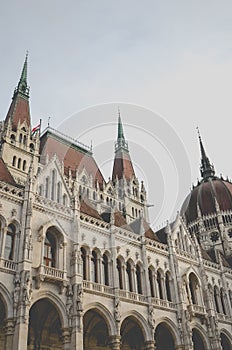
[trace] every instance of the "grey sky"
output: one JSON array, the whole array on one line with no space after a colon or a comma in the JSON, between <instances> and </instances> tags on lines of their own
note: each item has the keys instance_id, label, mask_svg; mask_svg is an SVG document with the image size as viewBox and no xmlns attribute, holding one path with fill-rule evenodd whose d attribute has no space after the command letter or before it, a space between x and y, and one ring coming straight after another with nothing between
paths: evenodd
<instances>
[{"instance_id":1,"label":"grey sky","mask_svg":"<svg viewBox=\"0 0 232 350\"><path fill-rule=\"evenodd\" d=\"M36 124L40 118L51 116L51 123L55 128L70 116L76 115L76 129L83 120L83 112L77 112L95 105L113 103L109 109L104 106L101 113L91 113L97 109L88 109L93 126L104 122L115 122L117 115L117 104L121 106L123 122L132 124L134 109L123 104L139 105L164 117L182 140L189 158L192 174L183 181L183 200L191 184L198 177L199 154L195 126L200 128L207 151L214 164L218 174L221 172L232 177L232 163L230 159L232 106L231 101L232 59L232 2L207 0L177 1L120 1L107 0L61 1L57 0L23 1L1 1L0 8L0 59L1 93L0 108L1 120L5 117L12 95L13 90L18 80L26 50L29 50L29 81L31 88L31 108L33 123ZM161 195L157 195L163 182L172 188L173 174L172 170L166 170L164 161L156 183L156 176L151 177L155 182L151 192L150 202L155 202L154 197L161 199ZM144 168L144 160L136 149L137 138L130 148L132 157L140 168ZM149 116L150 123L146 128L156 134L156 117ZM124 130L132 145L134 133L129 127ZM95 157L102 163L102 152L96 146ZM158 218L162 221L172 214L171 210L164 213ZM99 145L98 135L91 133L94 145ZM109 142L107 160L113 153ZM157 135L167 145L168 137ZM137 114L135 121L139 125L140 114ZM113 128L111 139L114 140L116 133ZM176 141L173 135L173 145L175 149ZM183 164L183 169L187 169L189 165ZM155 143L153 155L157 152ZM174 196L170 189L170 197ZM159 163L159 157L155 158Z\"/></svg>"}]
</instances>

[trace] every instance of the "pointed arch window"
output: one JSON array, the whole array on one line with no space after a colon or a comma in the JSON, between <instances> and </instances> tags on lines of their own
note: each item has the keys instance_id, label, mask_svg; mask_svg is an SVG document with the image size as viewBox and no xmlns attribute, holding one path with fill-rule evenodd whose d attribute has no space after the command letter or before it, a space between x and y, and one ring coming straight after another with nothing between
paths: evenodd
<instances>
[{"instance_id":1,"label":"pointed arch window","mask_svg":"<svg viewBox=\"0 0 232 350\"><path fill-rule=\"evenodd\" d=\"M133 288L132 275L132 269L131 262L127 261L126 268L127 275L128 281L128 285L129 291L133 292Z\"/></svg>"},{"instance_id":2,"label":"pointed arch window","mask_svg":"<svg viewBox=\"0 0 232 350\"><path fill-rule=\"evenodd\" d=\"M165 284L166 290L167 300L171 302L172 300L171 292L170 283L170 273L168 272L166 272L165 277Z\"/></svg>"},{"instance_id":3,"label":"pointed arch window","mask_svg":"<svg viewBox=\"0 0 232 350\"><path fill-rule=\"evenodd\" d=\"M10 224L7 229L7 231L5 240L4 257L5 259L9 260L13 260L14 256L14 250L15 240L16 230L14 225L12 224Z\"/></svg>"},{"instance_id":4,"label":"pointed arch window","mask_svg":"<svg viewBox=\"0 0 232 350\"><path fill-rule=\"evenodd\" d=\"M217 287L215 285L214 287L214 300L217 313L220 313L219 298L219 292Z\"/></svg>"},{"instance_id":5,"label":"pointed arch window","mask_svg":"<svg viewBox=\"0 0 232 350\"><path fill-rule=\"evenodd\" d=\"M119 288L122 289L123 289L123 280L122 267L122 263L121 259L117 258L117 268L118 274L119 284Z\"/></svg>"},{"instance_id":6,"label":"pointed arch window","mask_svg":"<svg viewBox=\"0 0 232 350\"><path fill-rule=\"evenodd\" d=\"M52 177L51 192L51 199L54 200L55 200L56 184L56 171L54 168L52 171Z\"/></svg>"},{"instance_id":7,"label":"pointed arch window","mask_svg":"<svg viewBox=\"0 0 232 350\"><path fill-rule=\"evenodd\" d=\"M58 182L57 187L57 202L60 203L61 201L61 182Z\"/></svg>"},{"instance_id":8,"label":"pointed arch window","mask_svg":"<svg viewBox=\"0 0 232 350\"><path fill-rule=\"evenodd\" d=\"M47 232L46 235L44 245L44 265L50 267L56 267L56 248L57 250L56 244L56 240L54 236L51 232Z\"/></svg>"},{"instance_id":9,"label":"pointed arch window","mask_svg":"<svg viewBox=\"0 0 232 350\"><path fill-rule=\"evenodd\" d=\"M160 299L164 299L162 284L162 279L160 271L157 271L157 281L159 293L159 297Z\"/></svg>"},{"instance_id":10,"label":"pointed arch window","mask_svg":"<svg viewBox=\"0 0 232 350\"><path fill-rule=\"evenodd\" d=\"M97 283L99 282L98 267L98 258L97 253L94 249L92 252L91 262L92 264L92 274L93 282Z\"/></svg>"},{"instance_id":11,"label":"pointed arch window","mask_svg":"<svg viewBox=\"0 0 232 350\"><path fill-rule=\"evenodd\" d=\"M83 247L81 247L81 252L82 264L82 268L83 280L87 280L87 253L85 248Z\"/></svg>"},{"instance_id":12,"label":"pointed arch window","mask_svg":"<svg viewBox=\"0 0 232 350\"><path fill-rule=\"evenodd\" d=\"M137 290L138 294L142 294L142 274L141 267L138 263L136 266L136 274L137 286Z\"/></svg>"},{"instance_id":13,"label":"pointed arch window","mask_svg":"<svg viewBox=\"0 0 232 350\"><path fill-rule=\"evenodd\" d=\"M103 254L102 264L103 264L104 280L104 284L108 286L109 286L109 260L107 255L105 254Z\"/></svg>"},{"instance_id":14,"label":"pointed arch window","mask_svg":"<svg viewBox=\"0 0 232 350\"><path fill-rule=\"evenodd\" d=\"M148 269L149 281L150 287L151 297L155 297L154 288L153 273L152 269L150 266Z\"/></svg>"}]
</instances>

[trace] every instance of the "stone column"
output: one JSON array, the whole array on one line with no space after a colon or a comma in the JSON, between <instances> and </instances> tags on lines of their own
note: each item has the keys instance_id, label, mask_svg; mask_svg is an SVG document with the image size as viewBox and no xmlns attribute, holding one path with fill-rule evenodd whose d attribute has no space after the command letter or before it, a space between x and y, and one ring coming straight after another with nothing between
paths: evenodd
<instances>
[{"instance_id":1,"label":"stone column","mask_svg":"<svg viewBox=\"0 0 232 350\"><path fill-rule=\"evenodd\" d=\"M149 340L145 342L145 350L155 350L155 341L153 340Z\"/></svg>"},{"instance_id":2,"label":"stone column","mask_svg":"<svg viewBox=\"0 0 232 350\"><path fill-rule=\"evenodd\" d=\"M10 318L5 321L4 334L5 332L5 350L12 350L13 346L13 338L15 323L13 318Z\"/></svg>"},{"instance_id":3,"label":"stone column","mask_svg":"<svg viewBox=\"0 0 232 350\"><path fill-rule=\"evenodd\" d=\"M70 329L68 328L63 328L62 331L62 338L63 346L63 350L70 350L71 346L71 344Z\"/></svg>"},{"instance_id":4,"label":"stone column","mask_svg":"<svg viewBox=\"0 0 232 350\"><path fill-rule=\"evenodd\" d=\"M111 348L111 350L120 350L121 338L121 337L117 335L114 335L110 337L110 341L109 344Z\"/></svg>"}]
</instances>

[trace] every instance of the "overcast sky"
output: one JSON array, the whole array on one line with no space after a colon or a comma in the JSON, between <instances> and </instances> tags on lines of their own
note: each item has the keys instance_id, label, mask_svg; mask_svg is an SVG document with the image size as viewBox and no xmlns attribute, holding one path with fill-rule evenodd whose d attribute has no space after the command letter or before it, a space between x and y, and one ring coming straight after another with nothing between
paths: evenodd
<instances>
[{"instance_id":1,"label":"overcast sky","mask_svg":"<svg viewBox=\"0 0 232 350\"><path fill-rule=\"evenodd\" d=\"M110 176L113 153L113 145L116 135L117 106L119 105L136 170L140 179L144 179L149 192L149 202L156 205L150 210L152 223L156 225L174 215L176 209L180 207L192 184L199 176L199 149L197 141L196 126L200 128L207 151L218 173L232 177L231 147L232 87L232 1L196 0L183 1L171 0L167 1L87 0L64 1L54 0L27 1L7 0L0 3L0 66L1 86L0 109L1 119L4 119L11 100L13 90L19 78L26 50L29 50L29 83L31 87L31 111L33 124L37 124L40 118L44 119L43 126L47 124L47 116L51 117L50 123L53 127L61 129L89 144L92 138L95 157L102 166L106 179Z\"/></svg>"}]
</instances>

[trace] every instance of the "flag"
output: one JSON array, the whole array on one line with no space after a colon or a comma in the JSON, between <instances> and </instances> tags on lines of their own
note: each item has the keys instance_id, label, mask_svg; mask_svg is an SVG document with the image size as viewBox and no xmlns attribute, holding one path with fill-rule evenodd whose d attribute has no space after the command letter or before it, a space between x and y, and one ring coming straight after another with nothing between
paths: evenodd
<instances>
[{"instance_id":1,"label":"flag","mask_svg":"<svg viewBox=\"0 0 232 350\"><path fill-rule=\"evenodd\" d=\"M36 132L40 130L40 124L38 124L38 125L33 128L32 127L31 134L34 135L35 135Z\"/></svg>"}]
</instances>

